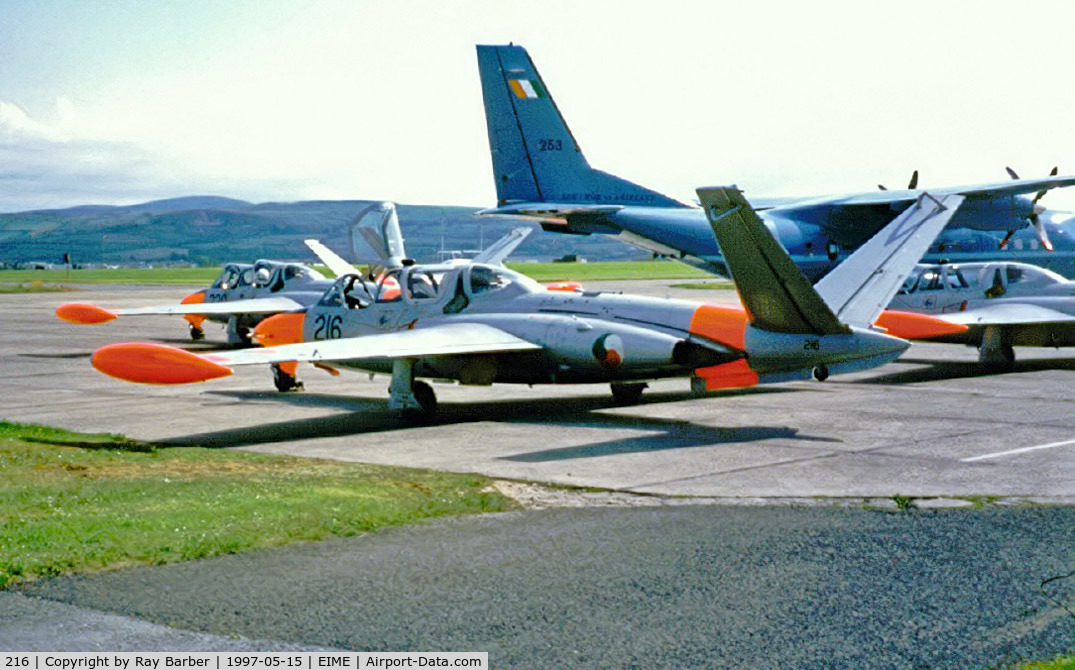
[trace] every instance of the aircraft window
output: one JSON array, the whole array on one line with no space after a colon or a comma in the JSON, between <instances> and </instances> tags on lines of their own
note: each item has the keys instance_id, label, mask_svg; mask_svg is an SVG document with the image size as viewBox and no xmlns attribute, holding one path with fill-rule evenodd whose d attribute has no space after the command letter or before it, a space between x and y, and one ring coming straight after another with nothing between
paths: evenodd
<instances>
[{"instance_id":1,"label":"aircraft window","mask_svg":"<svg viewBox=\"0 0 1075 670\"><path fill-rule=\"evenodd\" d=\"M286 266L284 273L284 280L290 280L303 275L302 269L296 266Z\"/></svg>"},{"instance_id":2,"label":"aircraft window","mask_svg":"<svg viewBox=\"0 0 1075 670\"><path fill-rule=\"evenodd\" d=\"M247 286L252 284L254 279L254 272L253 268L245 268L239 275L236 286Z\"/></svg>"},{"instance_id":3,"label":"aircraft window","mask_svg":"<svg viewBox=\"0 0 1075 670\"><path fill-rule=\"evenodd\" d=\"M240 273L233 267L227 267L213 284L213 288L226 289L233 287L236 283Z\"/></svg>"},{"instance_id":4,"label":"aircraft window","mask_svg":"<svg viewBox=\"0 0 1075 670\"><path fill-rule=\"evenodd\" d=\"M921 273L915 273L917 274L912 274L907 277L898 292L900 294L909 294L914 292Z\"/></svg>"},{"instance_id":5,"label":"aircraft window","mask_svg":"<svg viewBox=\"0 0 1075 670\"><path fill-rule=\"evenodd\" d=\"M428 272L414 270L408 276L408 292L411 298L415 300L425 300L432 299L437 297L439 285L436 276Z\"/></svg>"},{"instance_id":6,"label":"aircraft window","mask_svg":"<svg viewBox=\"0 0 1075 670\"><path fill-rule=\"evenodd\" d=\"M1024 271L1022 268L1014 266L1008 266L1006 269L1007 283L1010 284L1019 282L1024 279Z\"/></svg>"},{"instance_id":7,"label":"aircraft window","mask_svg":"<svg viewBox=\"0 0 1075 670\"><path fill-rule=\"evenodd\" d=\"M947 285L949 289L960 289L968 287L968 283L963 276L960 270L955 267L949 267L946 276Z\"/></svg>"},{"instance_id":8,"label":"aircraft window","mask_svg":"<svg viewBox=\"0 0 1075 670\"><path fill-rule=\"evenodd\" d=\"M457 281L454 295L450 301L446 304L443 310L444 314L456 313L460 312L469 305L469 299L466 297L463 286L463 275L460 274Z\"/></svg>"},{"instance_id":9,"label":"aircraft window","mask_svg":"<svg viewBox=\"0 0 1075 670\"><path fill-rule=\"evenodd\" d=\"M941 273L931 270L923 273L917 286L917 290L922 291L940 290L944 287L941 281Z\"/></svg>"},{"instance_id":10,"label":"aircraft window","mask_svg":"<svg viewBox=\"0 0 1075 670\"><path fill-rule=\"evenodd\" d=\"M253 284L258 287L267 286L271 278L271 273L268 267L260 267L255 270Z\"/></svg>"},{"instance_id":11,"label":"aircraft window","mask_svg":"<svg viewBox=\"0 0 1075 670\"><path fill-rule=\"evenodd\" d=\"M377 294L376 302L380 303L393 302L401 299L401 293L399 281L399 270L394 270L386 274L381 275L375 280L376 296Z\"/></svg>"},{"instance_id":12,"label":"aircraft window","mask_svg":"<svg viewBox=\"0 0 1075 670\"><path fill-rule=\"evenodd\" d=\"M331 287L322 297L318 303L323 306L334 307L340 306L344 303L343 296L344 290L342 285L338 282Z\"/></svg>"},{"instance_id":13,"label":"aircraft window","mask_svg":"<svg viewBox=\"0 0 1075 670\"><path fill-rule=\"evenodd\" d=\"M511 279L507 276L496 271L491 268L476 266L471 273L471 285L472 293L476 295L486 292L498 290L504 288L512 283Z\"/></svg>"}]
</instances>

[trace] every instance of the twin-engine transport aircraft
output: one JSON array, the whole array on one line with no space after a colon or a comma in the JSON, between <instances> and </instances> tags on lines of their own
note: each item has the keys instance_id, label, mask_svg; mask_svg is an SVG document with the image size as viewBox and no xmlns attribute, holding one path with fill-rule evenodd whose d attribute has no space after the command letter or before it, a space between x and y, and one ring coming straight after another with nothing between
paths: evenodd
<instances>
[{"instance_id":1,"label":"twin-engine transport aircraft","mask_svg":"<svg viewBox=\"0 0 1075 670\"><path fill-rule=\"evenodd\" d=\"M693 390L736 387L861 370L894 360L909 344L872 326L923 250L959 207L961 197L922 198L832 274L834 284L822 293L803 276L736 189L716 188L699 191L740 291L746 309L636 296L577 291L552 291L509 269L485 264L402 265L374 280L346 274L307 312L273 316L258 326L255 337L281 346L200 355L157 344L134 343L109 345L96 351L91 362L100 372L129 381L166 384L202 381L231 374L231 366L306 361L332 369L343 367L391 374L388 408L410 412L433 412L437 402L431 387L415 377L459 380L461 384L522 383L610 383L616 399L637 400L649 379L689 376ZM915 329L961 329L921 315L906 315ZM388 278L401 290L385 290Z\"/></svg>"},{"instance_id":2,"label":"twin-engine transport aircraft","mask_svg":"<svg viewBox=\"0 0 1075 670\"><path fill-rule=\"evenodd\" d=\"M548 231L582 235L607 234L656 254L669 256L725 277L730 270L699 209L605 172L591 168L526 51L520 46L477 46L478 59L498 203L483 214L536 220ZM1047 210L1038 203L1047 190L1075 184L1075 175L1022 180L1009 170L1012 181L928 190L935 197L952 194L963 195L967 200L929 250L927 261L1016 260L1038 264L1075 278L1075 214ZM770 207L759 200L752 203L763 220L803 272L814 282L921 196L915 176L908 188L793 200L785 198Z\"/></svg>"},{"instance_id":3,"label":"twin-engine transport aircraft","mask_svg":"<svg viewBox=\"0 0 1075 670\"><path fill-rule=\"evenodd\" d=\"M934 315L943 320L969 327L966 332L946 334L933 339L979 346L979 362L993 369L1009 369L1015 360L1013 346L1066 347L1075 345L1075 282L1067 280L1053 272L1031 265L1019 263L971 263L955 265L922 265L910 276L891 304L891 308Z\"/></svg>"},{"instance_id":4,"label":"twin-engine transport aircraft","mask_svg":"<svg viewBox=\"0 0 1075 670\"><path fill-rule=\"evenodd\" d=\"M84 303L68 303L57 308L56 315L62 320L78 324L96 324L108 322L122 316L167 315L183 315L189 326L191 338L196 341L204 338L204 320L226 324L228 343L235 345L249 346L251 330L267 316L300 309L317 301L333 282L312 268L298 263L258 260L253 265L228 263L212 285L186 296L180 303L133 308L107 309Z\"/></svg>"}]
</instances>

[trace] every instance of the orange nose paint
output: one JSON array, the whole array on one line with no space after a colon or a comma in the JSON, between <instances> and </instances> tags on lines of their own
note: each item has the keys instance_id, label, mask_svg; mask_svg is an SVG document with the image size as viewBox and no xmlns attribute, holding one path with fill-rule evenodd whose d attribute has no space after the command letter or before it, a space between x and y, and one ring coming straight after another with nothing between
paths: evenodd
<instances>
[{"instance_id":1,"label":"orange nose paint","mask_svg":"<svg viewBox=\"0 0 1075 670\"><path fill-rule=\"evenodd\" d=\"M885 329L891 335L905 339L927 339L950 335L964 334L968 329L967 325L952 323L929 315L895 310L885 310L874 324Z\"/></svg>"},{"instance_id":2,"label":"orange nose paint","mask_svg":"<svg viewBox=\"0 0 1075 670\"><path fill-rule=\"evenodd\" d=\"M267 347L288 344L299 343L303 341L303 331L305 316L304 311L273 315L258 324L253 333L253 338L260 344Z\"/></svg>"},{"instance_id":3,"label":"orange nose paint","mask_svg":"<svg viewBox=\"0 0 1075 670\"><path fill-rule=\"evenodd\" d=\"M712 305L706 304L698 307L693 315L689 328L690 333L704 337L741 350L745 348L745 334L748 321L745 310L738 306Z\"/></svg>"},{"instance_id":4,"label":"orange nose paint","mask_svg":"<svg viewBox=\"0 0 1075 670\"><path fill-rule=\"evenodd\" d=\"M185 297L181 300L181 304L201 304L205 302L205 289L191 294ZM192 326L199 329L206 319L205 315L195 314L184 315L184 319Z\"/></svg>"},{"instance_id":5,"label":"orange nose paint","mask_svg":"<svg viewBox=\"0 0 1075 670\"><path fill-rule=\"evenodd\" d=\"M104 374L131 382L150 384L177 384L199 382L232 374L232 370L190 352L173 347L150 343L123 343L104 346L95 352L91 360L93 367Z\"/></svg>"},{"instance_id":6,"label":"orange nose paint","mask_svg":"<svg viewBox=\"0 0 1075 670\"><path fill-rule=\"evenodd\" d=\"M117 314L91 304L75 303L70 303L61 306L56 309L56 316L62 320L72 323L85 325L86 324L95 324L107 322L117 318Z\"/></svg>"}]
</instances>

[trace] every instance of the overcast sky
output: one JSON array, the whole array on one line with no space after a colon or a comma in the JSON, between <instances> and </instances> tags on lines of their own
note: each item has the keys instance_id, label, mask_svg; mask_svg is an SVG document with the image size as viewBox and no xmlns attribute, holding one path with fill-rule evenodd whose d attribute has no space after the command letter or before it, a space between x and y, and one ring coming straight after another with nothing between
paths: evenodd
<instances>
[{"instance_id":1,"label":"overcast sky","mask_svg":"<svg viewBox=\"0 0 1075 670\"><path fill-rule=\"evenodd\" d=\"M125 204L178 195L215 194L251 200L388 199L411 203L489 206L495 202L474 45L513 42L526 46L592 165L684 200L700 185L736 183L751 195L809 195L905 186L912 170L920 169L922 186L1004 181L1006 164L1025 177L1041 176L1057 164L1062 174L1075 173L1075 3L923 2L683 2L489 1L184 2L0 0L0 212L91 203ZM1048 206L1075 208L1075 188L1047 196Z\"/></svg>"}]
</instances>

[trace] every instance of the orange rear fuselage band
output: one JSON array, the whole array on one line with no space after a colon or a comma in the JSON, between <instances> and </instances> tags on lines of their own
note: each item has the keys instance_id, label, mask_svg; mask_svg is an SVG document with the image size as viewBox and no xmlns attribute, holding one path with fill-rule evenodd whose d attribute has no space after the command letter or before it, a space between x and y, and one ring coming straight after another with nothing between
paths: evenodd
<instances>
[{"instance_id":1,"label":"orange rear fuselage band","mask_svg":"<svg viewBox=\"0 0 1075 670\"><path fill-rule=\"evenodd\" d=\"M712 305L706 304L698 307L693 315L689 328L689 333L713 340L742 351L745 346L745 335L748 319L745 310L739 306Z\"/></svg>"}]
</instances>

